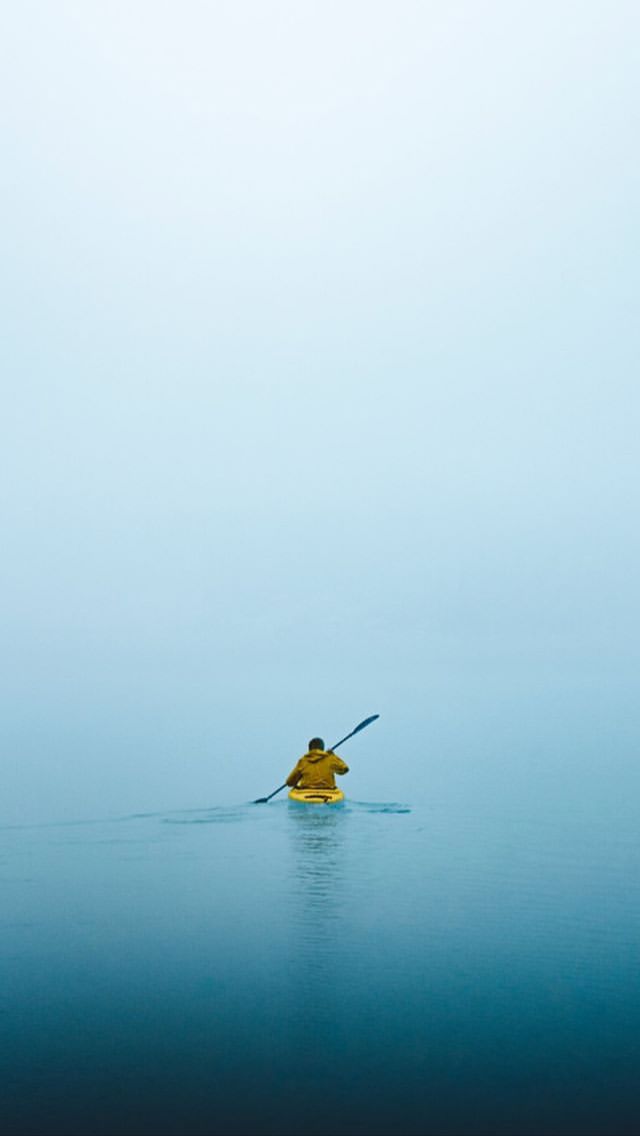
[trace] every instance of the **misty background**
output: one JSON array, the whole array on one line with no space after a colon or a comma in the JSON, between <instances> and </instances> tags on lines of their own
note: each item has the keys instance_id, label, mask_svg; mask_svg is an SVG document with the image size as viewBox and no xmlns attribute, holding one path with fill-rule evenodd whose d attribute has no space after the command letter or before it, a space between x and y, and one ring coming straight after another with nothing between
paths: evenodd
<instances>
[{"instance_id":1,"label":"misty background","mask_svg":"<svg viewBox=\"0 0 640 1136\"><path fill-rule=\"evenodd\" d=\"M2 247L1 578L2 676L0 824L23 824L243 801L275 789L316 732L330 745L370 713L381 720L345 747L349 795L361 800L537 800L543 808L623 809L637 791L638 698L638 127L639 9L634 3L507 2L27 3L4 5L0 28Z\"/></svg>"}]
</instances>

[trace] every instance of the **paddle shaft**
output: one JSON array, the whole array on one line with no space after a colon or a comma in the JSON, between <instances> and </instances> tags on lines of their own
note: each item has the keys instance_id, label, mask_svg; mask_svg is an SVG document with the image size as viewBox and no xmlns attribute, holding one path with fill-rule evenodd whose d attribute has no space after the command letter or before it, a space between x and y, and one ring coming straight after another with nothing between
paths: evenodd
<instances>
[{"instance_id":1,"label":"paddle shaft","mask_svg":"<svg viewBox=\"0 0 640 1136\"><path fill-rule=\"evenodd\" d=\"M362 721L354 730L353 730L330 748L327 752L332 752L358 732L365 728L378 718L380 715L374 715ZM285 788L287 787L287 782L284 783L267 797L256 800L254 803L266 803Z\"/></svg>"}]
</instances>

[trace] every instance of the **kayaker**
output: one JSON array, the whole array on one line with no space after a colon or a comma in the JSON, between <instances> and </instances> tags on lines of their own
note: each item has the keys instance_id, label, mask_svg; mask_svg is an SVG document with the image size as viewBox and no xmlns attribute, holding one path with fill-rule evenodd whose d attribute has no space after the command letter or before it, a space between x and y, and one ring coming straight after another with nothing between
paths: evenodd
<instances>
[{"instance_id":1,"label":"kayaker","mask_svg":"<svg viewBox=\"0 0 640 1136\"><path fill-rule=\"evenodd\" d=\"M290 788L311 789L321 788L330 789L336 789L335 774L342 775L348 773L349 768L344 761L331 751L325 751L323 739L315 737L310 740L308 752L301 757L287 779L286 783Z\"/></svg>"}]
</instances>

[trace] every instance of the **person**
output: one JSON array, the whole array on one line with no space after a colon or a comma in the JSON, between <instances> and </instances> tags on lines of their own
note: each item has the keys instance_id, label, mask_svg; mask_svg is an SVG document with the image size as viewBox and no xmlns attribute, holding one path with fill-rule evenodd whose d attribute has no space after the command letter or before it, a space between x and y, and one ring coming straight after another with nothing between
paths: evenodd
<instances>
[{"instance_id":1,"label":"person","mask_svg":"<svg viewBox=\"0 0 640 1136\"><path fill-rule=\"evenodd\" d=\"M324 751L324 740L318 737L310 739L308 752L301 757L285 782L290 788L309 789L323 788L336 790L335 774L344 775L350 770L344 761L331 751Z\"/></svg>"}]
</instances>

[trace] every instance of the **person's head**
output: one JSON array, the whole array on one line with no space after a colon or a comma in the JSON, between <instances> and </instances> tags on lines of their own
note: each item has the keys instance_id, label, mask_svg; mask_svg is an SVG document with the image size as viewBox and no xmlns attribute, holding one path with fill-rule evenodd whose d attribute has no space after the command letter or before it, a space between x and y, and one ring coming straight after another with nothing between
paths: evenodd
<instances>
[{"instance_id":1,"label":"person's head","mask_svg":"<svg viewBox=\"0 0 640 1136\"><path fill-rule=\"evenodd\" d=\"M314 737L309 741L308 745L309 751L314 750L324 750L324 740L318 737Z\"/></svg>"}]
</instances>

